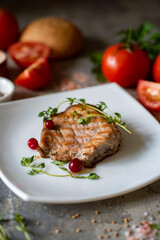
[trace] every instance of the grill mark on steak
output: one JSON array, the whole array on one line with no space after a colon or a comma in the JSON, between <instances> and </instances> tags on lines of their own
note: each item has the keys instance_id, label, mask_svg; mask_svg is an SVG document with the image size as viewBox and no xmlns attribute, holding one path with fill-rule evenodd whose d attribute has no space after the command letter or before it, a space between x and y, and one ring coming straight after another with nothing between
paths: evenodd
<instances>
[{"instance_id":1,"label":"grill mark on steak","mask_svg":"<svg viewBox=\"0 0 160 240\"><path fill-rule=\"evenodd\" d=\"M43 129L41 135L41 140L38 149L37 149L42 157L49 157L54 160L65 161L69 161L76 157L82 160L85 167L93 167L97 162L101 160L105 157L113 154L119 150L121 144L122 138L120 133L117 127L114 123L108 123L104 118L100 116L96 116L92 117L92 121L87 125L78 124L77 121L79 117L85 118L88 116L87 111L90 111L90 113L97 114L97 112L86 107L85 110L82 111L80 103L76 105L73 105L67 108L65 112L59 113L52 116L52 121L53 119L55 125L55 129L49 131L45 126L45 122L43 125ZM73 110L77 110L78 116L76 114L74 120L72 117Z\"/></svg>"}]
</instances>

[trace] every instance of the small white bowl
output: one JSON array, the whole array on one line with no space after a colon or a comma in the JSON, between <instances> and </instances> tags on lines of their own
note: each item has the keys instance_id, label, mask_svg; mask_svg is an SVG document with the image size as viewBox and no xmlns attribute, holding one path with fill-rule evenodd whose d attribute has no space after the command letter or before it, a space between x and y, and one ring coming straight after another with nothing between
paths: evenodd
<instances>
[{"instance_id":1,"label":"small white bowl","mask_svg":"<svg viewBox=\"0 0 160 240\"><path fill-rule=\"evenodd\" d=\"M8 79L3 77L0 77L0 93L4 94L4 96L0 97L0 103L11 100L12 98L12 96L14 92L15 87L13 83Z\"/></svg>"}]
</instances>

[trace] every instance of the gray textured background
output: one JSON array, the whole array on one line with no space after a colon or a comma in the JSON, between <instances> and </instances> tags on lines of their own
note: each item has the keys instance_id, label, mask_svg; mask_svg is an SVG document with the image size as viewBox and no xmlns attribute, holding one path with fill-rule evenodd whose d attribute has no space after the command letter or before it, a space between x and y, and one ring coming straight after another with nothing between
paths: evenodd
<instances>
[{"instance_id":1,"label":"gray textured background","mask_svg":"<svg viewBox=\"0 0 160 240\"><path fill-rule=\"evenodd\" d=\"M132 221L129 225L136 224L143 219L160 223L160 218L157 214L157 211L160 210L160 181L140 190L125 196L125 202L122 202L120 197L109 200L112 206L108 206L108 200L85 204L63 205L57 205L33 203L27 203L22 201L17 197L0 181L0 215L5 215L11 217L13 213L18 212L22 214L27 220L27 225L35 234L34 239L51 240L49 239L80 240L82 239L91 240L97 239L99 235L103 235L107 232L107 228L110 227L114 230L111 234L111 239L114 239L113 232L117 230L120 234L118 239L123 240L125 230L123 221L124 217L131 217ZM123 28L129 27L130 25L135 26L145 21L150 21L160 27L160 1L156 0L126 1L128 0L114 1L104 1L100 0L96 1L87 0L83 1L68 1L36 0L18 1L0 0L0 5L8 8L15 13L19 21L21 29L32 20L42 16L51 15L62 17L72 21L79 26L85 35L86 41L84 50L79 58L76 59L76 64L71 67L74 68L87 69L90 65L88 58L88 53L98 50L102 50L108 45L115 42L116 38L112 36L114 32ZM12 221L3 225L13 240L19 240L24 239L23 235L15 230L15 223ZM76 213L80 213L80 217L74 220L70 217ZM55 234L55 229L61 229L61 234ZM82 233L75 233L76 228L82 229ZM92 224L91 219L96 219L98 223ZM95 216L95 210L99 210L100 214ZM117 221L115 225L110 224L113 220ZM36 221L41 222L40 226L36 226ZM89 70L83 70L87 72Z\"/></svg>"}]
</instances>

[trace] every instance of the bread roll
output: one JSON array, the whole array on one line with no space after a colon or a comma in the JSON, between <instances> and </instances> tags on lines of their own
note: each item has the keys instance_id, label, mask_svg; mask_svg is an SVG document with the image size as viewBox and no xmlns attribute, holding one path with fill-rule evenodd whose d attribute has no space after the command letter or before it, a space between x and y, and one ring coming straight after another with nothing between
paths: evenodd
<instances>
[{"instance_id":1,"label":"bread roll","mask_svg":"<svg viewBox=\"0 0 160 240\"><path fill-rule=\"evenodd\" d=\"M20 41L37 41L42 42L46 44L51 48L52 52L52 57L55 59L62 59L74 56L75 55L82 49L83 43L83 37L80 31L75 25L68 21L59 18L51 17L47 17L39 19L38 19L30 23L23 31L20 37Z\"/></svg>"}]
</instances>

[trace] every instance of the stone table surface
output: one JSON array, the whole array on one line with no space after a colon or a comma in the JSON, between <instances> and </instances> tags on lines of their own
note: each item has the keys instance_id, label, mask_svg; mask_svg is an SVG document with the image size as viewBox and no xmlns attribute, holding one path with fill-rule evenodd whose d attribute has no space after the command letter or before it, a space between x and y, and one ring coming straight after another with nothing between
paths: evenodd
<instances>
[{"instance_id":1,"label":"stone table surface","mask_svg":"<svg viewBox=\"0 0 160 240\"><path fill-rule=\"evenodd\" d=\"M149 0L129 1L125 0L115 1L95 1L88 0L76 1L72 0L66 1L42 0L15 1L9 0L1 0L0 5L8 8L15 13L20 24L21 29L29 22L39 17L50 15L58 16L70 20L80 27L85 36L85 45L84 49L78 57L70 60L55 62L52 63L53 76L52 83L44 89L40 91L29 91L17 86L14 96L14 100L24 98L60 91L96 85L98 84L95 78L90 72L92 66L88 58L89 54L96 51L102 51L110 44L116 43L117 39L113 34L118 30L126 28L132 25L135 26L145 21L150 21L160 27L160 18L159 14L160 6L160 1L156 0ZM125 240L125 232L129 230L131 226L141 221L145 220L156 223L160 222L160 218L157 213L160 208L160 180L142 189L126 195L112 199L89 203L64 205L52 204L30 203L23 201L13 194L4 184L0 179L0 216L3 215L12 219L13 214L18 212L25 217L28 229L34 232L33 239L40 239L81 240L81 239L90 240L98 239L101 235L104 239L108 228L112 228L112 232L109 233L111 239L115 239L114 234L116 232L120 233L116 239ZM9 221L3 225L11 239L16 240L25 239L22 233L15 230L15 221ZM9 77L13 80L20 71L10 59L8 59L9 73ZM131 218L129 228L125 228L124 218ZM136 98L136 93L135 89L128 89L126 90ZM160 114L152 113L159 121L160 119ZM76 213L81 215L76 219L71 219ZM81 229L81 233L76 233L77 228ZM55 233L56 228L60 230L59 234ZM91 223L94 218L96 223ZM99 210L99 214L94 213ZM115 225L111 223L115 221Z\"/></svg>"}]
</instances>

